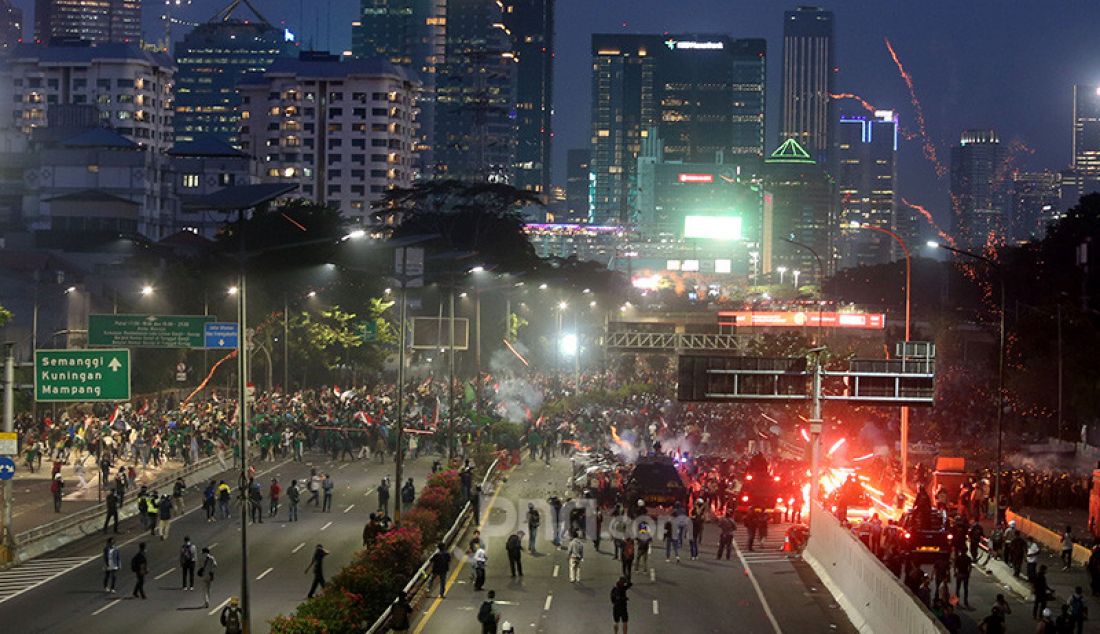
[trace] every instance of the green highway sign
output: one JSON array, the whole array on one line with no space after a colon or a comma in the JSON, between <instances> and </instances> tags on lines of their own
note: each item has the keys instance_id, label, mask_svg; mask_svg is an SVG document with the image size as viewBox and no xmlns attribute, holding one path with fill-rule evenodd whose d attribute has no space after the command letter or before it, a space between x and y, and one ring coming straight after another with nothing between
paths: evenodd
<instances>
[{"instance_id":1,"label":"green highway sign","mask_svg":"<svg viewBox=\"0 0 1100 634\"><path fill-rule=\"evenodd\" d=\"M34 385L35 401L50 402L129 401L131 390L131 374L130 351L126 349L100 349L88 350L65 349L61 350L34 350Z\"/></svg>"},{"instance_id":2,"label":"green highway sign","mask_svg":"<svg viewBox=\"0 0 1100 634\"><path fill-rule=\"evenodd\" d=\"M366 342L373 342L377 341L378 335L377 322L372 320L363 323L362 334L363 340Z\"/></svg>"},{"instance_id":3,"label":"green highway sign","mask_svg":"<svg viewBox=\"0 0 1100 634\"><path fill-rule=\"evenodd\" d=\"M98 314L93 314L89 316L88 331L88 346L158 348L205 348L204 327L206 323L215 321L216 317L211 315L177 316Z\"/></svg>"}]
</instances>

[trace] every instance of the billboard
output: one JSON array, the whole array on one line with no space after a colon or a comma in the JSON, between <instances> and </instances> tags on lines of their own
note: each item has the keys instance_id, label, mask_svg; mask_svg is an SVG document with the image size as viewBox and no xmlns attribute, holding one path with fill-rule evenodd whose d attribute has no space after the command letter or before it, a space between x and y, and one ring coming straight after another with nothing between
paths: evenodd
<instances>
[{"instance_id":1,"label":"billboard","mask_svg":"<svg viewBox=\"0 0 1100 634\"><path fill-rule=\"evenodd\" d=\"M450 333L450 319L446 317L412 317L412 348L421 350L440 349L449 347ZM456 317L454 320L455 350L467 350L469 346L469 319Z\"/></svg>"},{"instance_id":2,"label":"billboard","mask_svg":"<svg viewBox=\"0 0 1100 634\"><path fill-rule=\"evenodd\" d=\"M815 327L819 326L819 314L821 326L831 328L868 329L885 329L885 315L876 313L848 313L805 311L719 311L719 325L726 326L755 327L788 327L792 328Z\"/></svg>"},{"instance_id":3,"label":"billboard","mask_svg":"<svg viewBox=\"0 0 1100 634\"><path fill-rule=\"evenodd\" d=\"M714 178L713 174L705 173L678 173L678 183L714 183Z\"/></svg>"},{"instance_id":4,"label":"billboard","mask_svg":"<svg viewBox=\"0 0 1100 634\"><path fill-rule=\"evenodd\" d=\"M741 240L742 221L740 216L717 216L687 215L684 221L684 238L692 238L723 241Z\"/></svg>"}]
</instances>

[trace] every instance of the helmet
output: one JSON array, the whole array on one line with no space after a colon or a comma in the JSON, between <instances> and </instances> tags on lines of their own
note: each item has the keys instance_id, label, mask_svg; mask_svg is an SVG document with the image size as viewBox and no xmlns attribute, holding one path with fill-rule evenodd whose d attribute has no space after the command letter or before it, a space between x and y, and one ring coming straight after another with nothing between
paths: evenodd
<instances>
[{"instance_id":1,"label":"helmet","mask_svg":"<svg viewBox=\"0 0 1100 634\"><path fill-rule=\"evenodd\" d=\"M1044 608L1042 615L1044 617L1049 617L1053 614L1050 608Z\"/></svg>"}]
</instances>

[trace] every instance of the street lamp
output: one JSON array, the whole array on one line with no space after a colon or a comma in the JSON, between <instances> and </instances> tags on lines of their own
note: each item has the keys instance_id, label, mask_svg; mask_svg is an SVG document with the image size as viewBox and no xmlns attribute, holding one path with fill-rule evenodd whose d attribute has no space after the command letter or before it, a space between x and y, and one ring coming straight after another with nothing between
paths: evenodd
<instances>
[{"instance_id":1,"label":"street lamp","mask_svg":"<svg viewBox=\"0 0 1100 634\"><path fill-rule=\"evenodd\" d=\"M853 220L850 224L851 229L865 229L878 232L886 235L893 239L900 247L905 257L906 271L905 294L905 342L909 343L911 334L910 325L911 271L911 254L905 242L894 232L885 228ZM903 406L901 410L901 470L903 488L907 481L908 475L909 429L909 406Z\"/></svg>"},{"instance_id":2,"label":"street lamp","mask_svg":"<svg viewBox=\"0 0 1100 634\"><path fill-rule=\"evenodd\" d=\"M787 270L788 270L786 266L781 266L776 269L779 272L780 276L780 280L779 284L781 285L783 284L784 276Z\"/></svg>"},{"instance_id":3,"label":"street lamp","mask_svg":"<svg viewBox=\"0 0 1100 634\"><path fill-rule=\"evenodd\" d=\"M960 255L984 262L990 266L996 274L1000 289L998 362L996 424L997 428L996 472L994 483L994 523L1000 522L1001 502L1000 490L1003 466L1003 422L1004 400L1004 367L1005 345L1005 304L1006 300L1004 275L995 261L988 257L979 254L949 246L935 241L927 241L927 247L934 249L941 248Z\"/></svg>"},{"instance_id":4,"label":"street lamp","mask_svg":"<svg viewBox=\"0 0 1100 634\"><path fill-rule=\"evenodd\" d=\"M145 285L141 288L140 292L142 296L147 296L153 294L154 290L153 286L149 285Z\"/></svg>"},{"instance_id":5,"label":"street lamp","mask_svg":"<svg viewBox=\"0 0 1100 634\"><path fill-rule=\"evenodd\" d=\"M794 286L797 290L798 286L798 279L801 273L801 271L796 269L792 271L792 273L794 280Z\"/></svg>"},{"instance_id":6,"label":"street lamp","mask_svg":"<svg viewBox=\"0 0 1100 634\"><path fill-rule=\"evenodd\" d=\"M227 294L231 296L237 295L238 291L238 287L236 286L232 286L227 289Z\"/></svg>"}]
</instances>

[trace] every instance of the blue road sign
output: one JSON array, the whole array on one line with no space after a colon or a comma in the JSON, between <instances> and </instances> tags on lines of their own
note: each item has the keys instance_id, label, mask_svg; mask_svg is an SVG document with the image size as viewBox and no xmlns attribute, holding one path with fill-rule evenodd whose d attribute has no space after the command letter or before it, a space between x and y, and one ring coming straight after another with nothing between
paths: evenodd
<instances>
[{"instance_id":1,"label":"blue road sign","mask_svg":"<svg viewBox=\"0 0 1100 634\"><path fill-rule=\"evenodd\" d=\"M212 349L233 349L239 347L239 327L237 323L233 322L211 322L204 325L204 332L205 348Z\"/></svg>"},{"instance_id":2,"label":"blue road sign","mask_svg":"<svg viewBox=\"0 0 1100 634\"><path fill-rule=\"evenodd\" d=\"M0 456L0 481L13 479L16 471L16 464L12 458L4 456Z\"/></svg>"}]
</instances>

